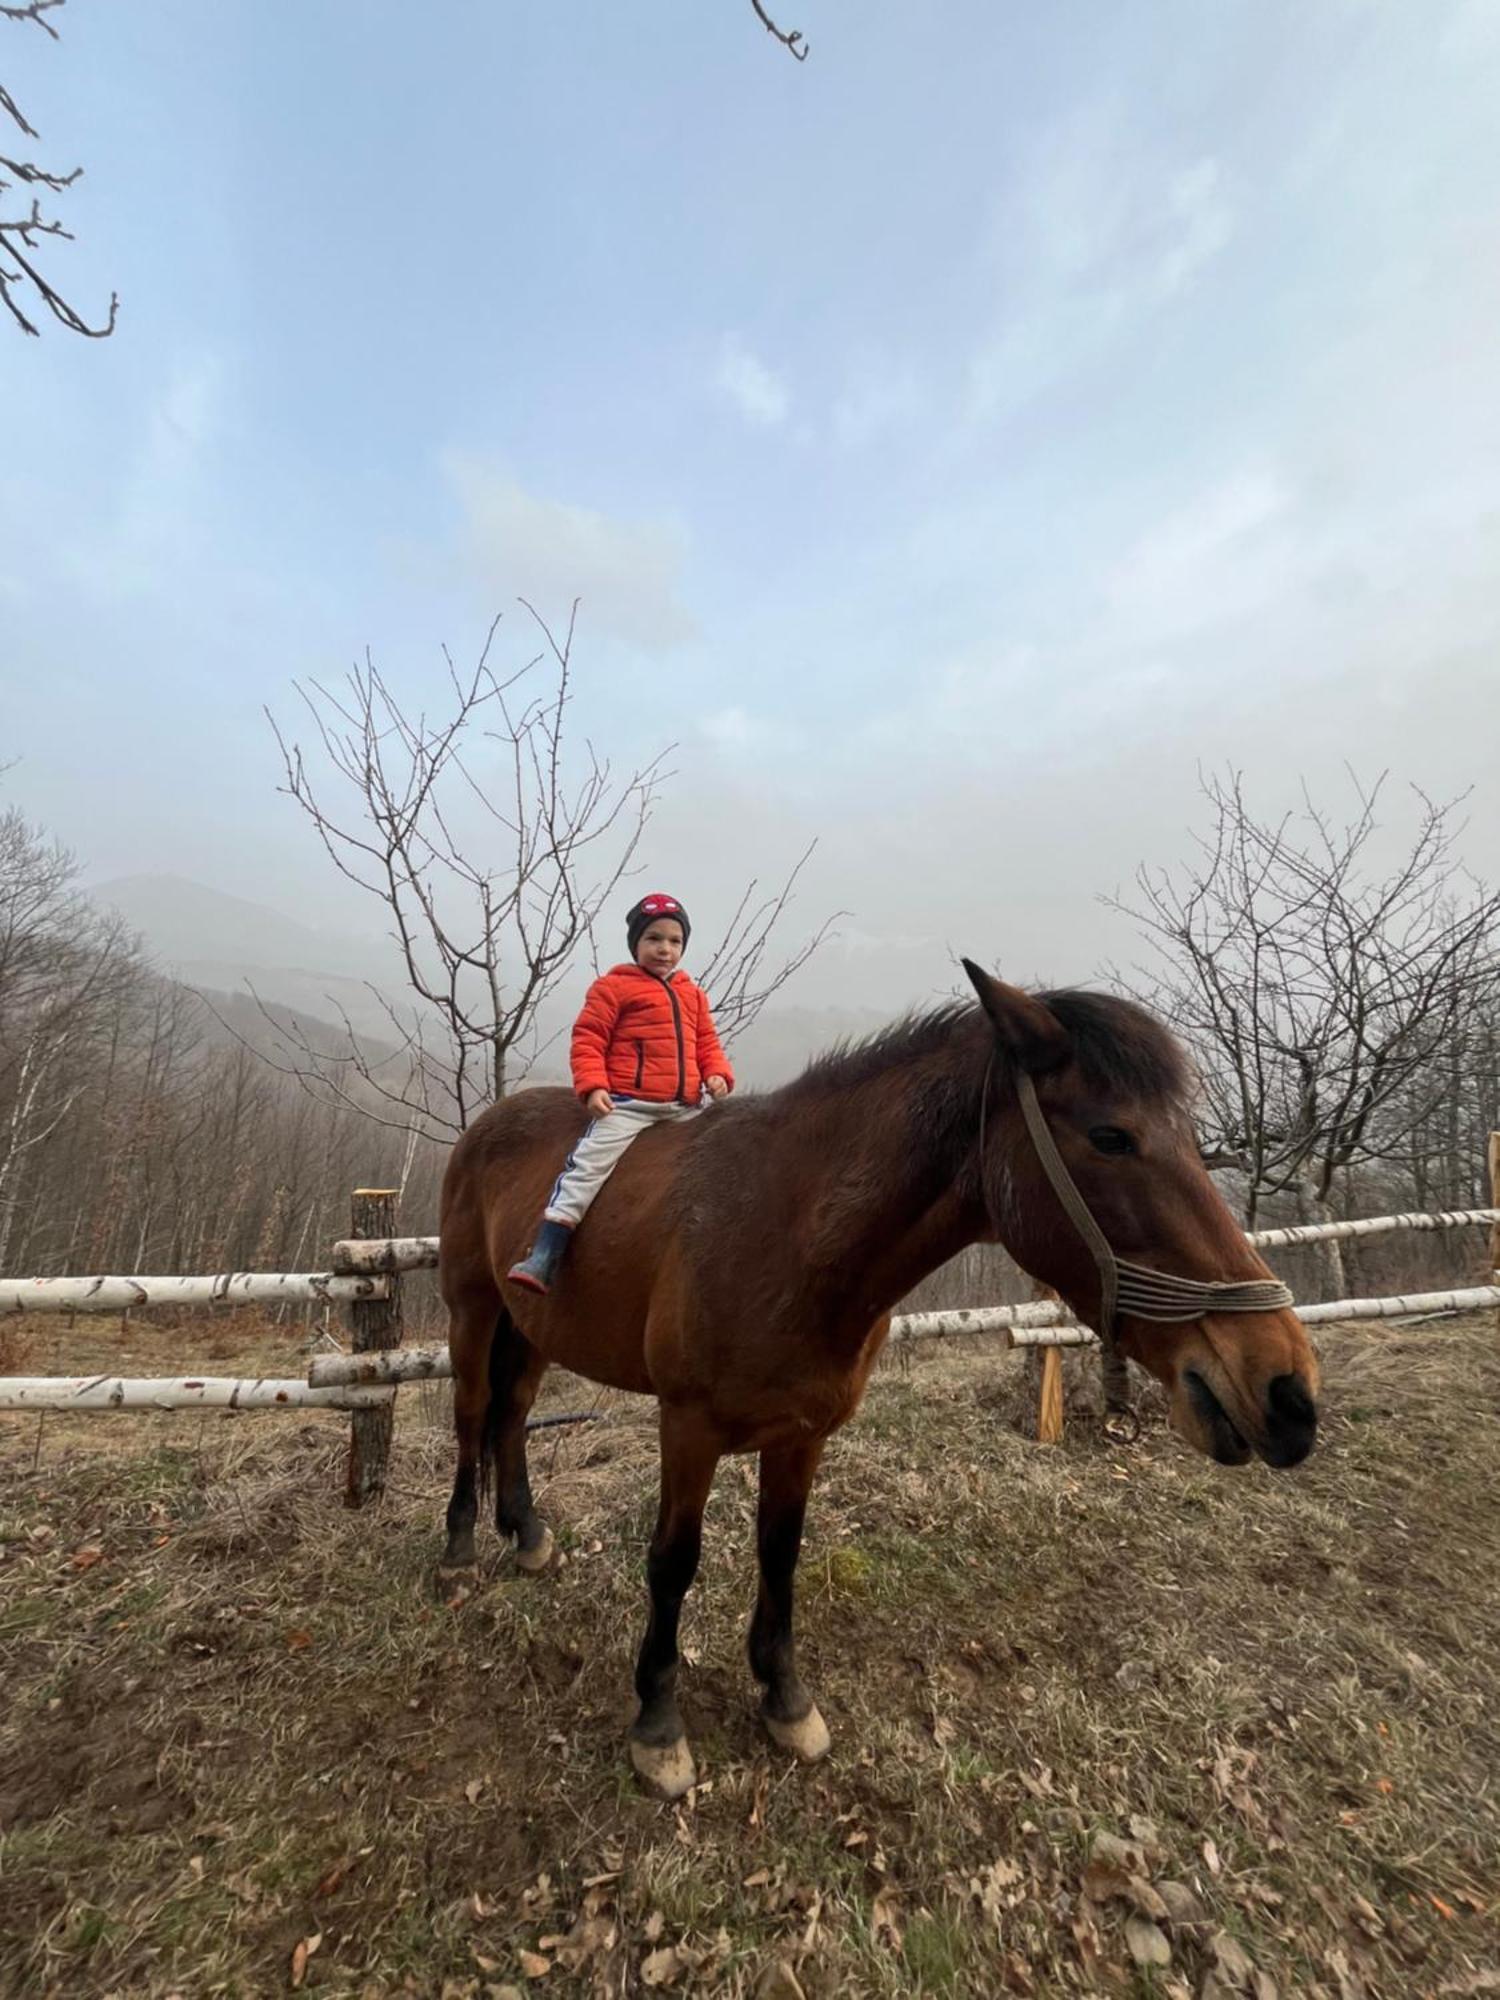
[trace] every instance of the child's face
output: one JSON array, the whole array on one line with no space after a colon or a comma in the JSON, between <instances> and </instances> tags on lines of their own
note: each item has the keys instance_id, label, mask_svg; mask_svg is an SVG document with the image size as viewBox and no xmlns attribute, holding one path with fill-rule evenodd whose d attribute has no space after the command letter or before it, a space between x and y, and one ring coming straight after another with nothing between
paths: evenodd
<instances>
[{"instance_id":1,"label":"child's face","mask_svg":"<svg viewBox=\"0 0 1500 2000\"><path fill-rule=\"evenodd\" d=\"M636 946L636 961L644 968L660 976L670 973L681 960L685 946L681 925L673 918L661 918L652 922L642 934Z\"/></svg>"}]
</instances>

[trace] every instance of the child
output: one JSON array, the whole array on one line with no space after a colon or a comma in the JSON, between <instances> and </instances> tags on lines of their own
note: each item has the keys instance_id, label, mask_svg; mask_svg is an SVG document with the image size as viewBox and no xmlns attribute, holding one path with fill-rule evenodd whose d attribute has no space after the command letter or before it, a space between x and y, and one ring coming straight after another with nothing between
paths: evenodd
<instances>
[{"instance_id":1,"label":"child","mask_svg":"<svg viewBox=\"0 0 1500 2000\"><path fill-rule=\"evenodd\" d=\"M508 1272L510 1283L546 1295L574 1231L628 1145L650 1125L696 1116L703 1096L721 1100L733 1087L733 1074L718 1039L706 994L678 967L690 935L689 915L675 898L659 894L643 897L627 914L627 939L634 963L618 965L591 985L572 1033L571 1063L574 1086L593 1119L568 1159L554 1187L531 1253Z\"/></svg>"}]
</instances>

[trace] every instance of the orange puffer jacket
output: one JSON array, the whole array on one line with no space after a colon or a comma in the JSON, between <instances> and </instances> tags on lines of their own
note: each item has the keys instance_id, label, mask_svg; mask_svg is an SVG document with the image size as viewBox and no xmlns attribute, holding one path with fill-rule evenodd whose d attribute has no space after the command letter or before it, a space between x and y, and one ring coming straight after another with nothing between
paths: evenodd
<instances>
[{"instance_id":1,"label":"orange puffer jacket","mask_svg":"<svg viewBox=\"0 0 1500 2000\"><path fill-rule=\"evenodd\" d=\"M616 1095L662 1102L698 1103L705 1078L718 1075L733 1088L733 1073L717 1037L707 996L681 968L665 980L632 962L615 967L591 985L571 1037L571 1063L574 1086L580 1098L601 1087Z\"/></svg>"}]
</instances>

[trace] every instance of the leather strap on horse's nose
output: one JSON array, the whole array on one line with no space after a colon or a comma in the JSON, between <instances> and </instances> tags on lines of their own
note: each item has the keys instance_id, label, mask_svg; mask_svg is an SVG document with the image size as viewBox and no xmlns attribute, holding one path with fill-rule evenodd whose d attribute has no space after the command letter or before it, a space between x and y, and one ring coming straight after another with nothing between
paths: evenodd
<instances>
[{"instance_id":1,"label":"leather strap on horse's nose","mask_svg":"<svg viewBox=\"0 0 1500 2000\"><path fill-rule=\"evenodd\" d=\"M1060 1154L1028 1073L1018 1075L1018 1095L1024 1118L1047 1177L1069 1217L1094 1256L1101 1282L1100 1340L1113 1342L1117 1311L1158 1323L1183 1323L1217 1312L1264 1312L1292 1307L1295 1296L1278 1280L1203 1281L1184 1278L1118 1259L1083 1199Z\"/></svg>"}]
</instances>

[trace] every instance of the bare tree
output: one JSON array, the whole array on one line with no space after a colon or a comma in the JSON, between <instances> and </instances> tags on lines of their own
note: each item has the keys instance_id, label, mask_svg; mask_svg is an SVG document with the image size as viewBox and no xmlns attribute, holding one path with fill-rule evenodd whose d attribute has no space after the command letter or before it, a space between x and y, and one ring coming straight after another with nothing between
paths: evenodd
<instances>
[{"instance_id":1,"label":"bare tree","mask_svg":"<svg viewBox=\"0 0 1500 2000\"><path fill-rule=\"evenodd\" d=\"M273 1030L271 1059L323 1097L410 1131L452 1137L536 1058L544 1006L584 952L594 960L594 924L629 873L664 778L666 751L620 776L586 739L576 753L567 739L576 605L561 638L526 604L542 644L517 671L503 673L493 664L498 618L472 671L460 675L445 650L451 699L439 720L410 715L368 658L336 690L316 683L298 689L315 727L316 763L272 721L284 756L285 790L307 815L343 877L384 906L406 990L399 1001L370 988L391 1027L384 1047L360 1036L341 1008L339 1038L331 1044L286 1015L262 1011ZM779 891L763 896L752 882L709 965L728 1031L740 1030L828 935L827 924L778 967L766 962L771 938L806 856Z\"/></svg>"},{"instance_id":2,"label":"bare tree","mask_svg":"<svg viewBox=\"0 0 1500 2000\"><path fill-rule=\"evenodd\" d=\"M77 867L70 852L44 839L14 808L0 815L0 1267L8 1251L26 1171L33 1157L67 1117L81 1090L85 1054L106 1030L113 1008L139 972L137 941L116 915L95 911L73 888Z\"/></svg>"},{"instance_id":3,"label":"bare tree","mask_svg":"<svg viewBox=\"0 0 1500 2000\"><path fill-rule=\"evenodd\" d=\"M1193 1045L1205 1081L1205 1144L1244 1174L1249 1224L1266 1196L1290 1195L1306 1219L1323 1219L1343 1175L1362 1164L1405 1157L1413 1131L1452 1086L1446 1058L1464 1046L1495 974L1500 894L1472 882L1457 861L1458 801L1439 806L1416 791L1416 826L1395 862L1382 872L1377 860L1383 780L1367 791L1357 786L1353 816L1340 825L1305 797L1301 811L1267 823L1252 812L1238 772L1201 783L1212 824L1193 861L1174 871L1138 871L1136 900L1112 903L1142 925L1157 954L1148 994Z\"/></svg>"},{"instance_id":4,"label":"bare tree","mask_svg":"<svg viewBox=\"0 0 1500 2000\"><path fill-rule=\"evenodd\" d=\"M802 854L778 888L763 892L756 878L746 888L718 944L712 948L698 978L712 998L716 1023L726 1047L752 1025L766 1004L825 943L844 912L835 912L779 962L768 962L773 935L788 910L798 880L814 850L814 842Z\"/></svg>"},{"instance_id":5,"label":"bare tree","mask_svg":"<svg viewBox=\"0 0 1500 2000\"><path fill-rule=\"evenodd\" d=\"M83 175L79 166L63 174L43 167L34 160L0 153L0 298L23 333L36 337L40 329L29 315L37 301L67 330L89 338L106 338L115 330L119 297L112 294L106 323L92 326L45 275L40 262L47 241L72 240L71 232L42 208L39 190L53 196L67 192ZM50 17L64 5L66 0L22 0L22 4L0 4L0 21L37 26L54 41L60 39ZM40 137L5 86L0 85L0 111L28 142ZM21 213L6 214L3 205L7 196L13 198L20 189Z\"/></svg>"}]
</instances>

